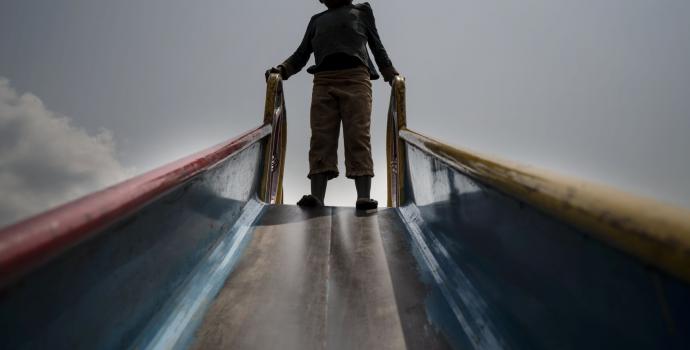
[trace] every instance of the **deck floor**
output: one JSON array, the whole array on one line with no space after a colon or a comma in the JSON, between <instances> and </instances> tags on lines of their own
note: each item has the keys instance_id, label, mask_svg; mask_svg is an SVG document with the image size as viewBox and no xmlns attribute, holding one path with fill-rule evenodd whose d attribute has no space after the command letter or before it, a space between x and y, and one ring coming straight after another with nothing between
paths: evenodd
<instances>
[{"instance_id":1,"label":"deck floor","mask_svg":"<svg viewBox=\"0 0 690 350\"><path fill-rule=\"evenodd\" d=\"M269 206L252 232L252 238L241 259L210 308L197 332L193 349L448 349L442 337L429 322L424 304L428 288L420 281L416 264L404 235L404 228L395 211L386 208L369 215L357 214L353 208L326 207L315 210L304 210L295 206Z\"/></svg>"}]
</instances>

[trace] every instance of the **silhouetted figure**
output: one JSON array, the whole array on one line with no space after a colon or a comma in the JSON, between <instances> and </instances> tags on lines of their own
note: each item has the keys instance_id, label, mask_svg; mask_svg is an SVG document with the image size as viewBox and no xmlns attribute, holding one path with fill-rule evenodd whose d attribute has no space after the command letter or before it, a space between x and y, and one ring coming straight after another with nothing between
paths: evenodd
<instances>
[{"instance_id":1,"label":"silhouetted figure","mask_svg":"<svg viewBox=\"0 0 690 350\"><path fill-rule=\"evenodd\" d=\"M353 5L351 0L319 0L329 9L312 17L308 25L304 38L295 53L282 63L266 72L266 78L271 73L279 73L285 81L305 66L313 51L316 63L306 71L315 75L310 116L311 134L309 157L310 168L308 177L311 181L311 194L303 196L297 204L310 207L323 205L328 180L338 176L337 149L341 121L343 126L345 153L346 177L354 179L358 196L356 207L361 210L376 209L378 202L370 198L371 179L374 175L370 141L370 126L372 99L371 80L379 79L379 75L368 54L367 42L385 81L390 83L397 73L379 38L372 9L368 3Z\"/></svg>"}]
</instances>

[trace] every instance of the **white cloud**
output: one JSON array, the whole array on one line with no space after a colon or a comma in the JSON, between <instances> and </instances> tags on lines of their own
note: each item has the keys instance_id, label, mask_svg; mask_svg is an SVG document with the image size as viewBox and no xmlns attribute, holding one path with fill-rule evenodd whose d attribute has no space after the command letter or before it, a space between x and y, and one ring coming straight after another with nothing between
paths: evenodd
<instances>
[{"instance_id":1,"label":"white cloud","mask_svg":"<svg viewBox=\"0 0 690 350\"><path fill-rule=\"evenodd\" d=\"M122 180L128 176L129 171L122 166L116 157L115 146L112 133L104 129L91 136L83 129L72 125L70 119L47 109L39 98L30 93L19 95L11 86L7 79L0 77L0 227Z\"/></svg>"}]
</instances>

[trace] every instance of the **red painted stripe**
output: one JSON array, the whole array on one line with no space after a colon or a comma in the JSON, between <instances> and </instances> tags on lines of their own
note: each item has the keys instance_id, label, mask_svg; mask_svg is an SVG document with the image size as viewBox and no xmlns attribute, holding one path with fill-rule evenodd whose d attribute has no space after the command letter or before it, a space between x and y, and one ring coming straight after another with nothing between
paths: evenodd
<instances>
[{"instance_id":1,"label":"red painted stripe","mask_svg":"<svg viewBox=\"0 0 690 350\"><path fill-rule=\"evenodd\" d=\"M217 145L123 182L73 201L8 227L0 231L0 286L5 285L15 278L42 264L122 218L135 212L158 197L226 158L263 138L271 132L271 125L263 125L229 141Z\"/></svg>"}]
</instances>

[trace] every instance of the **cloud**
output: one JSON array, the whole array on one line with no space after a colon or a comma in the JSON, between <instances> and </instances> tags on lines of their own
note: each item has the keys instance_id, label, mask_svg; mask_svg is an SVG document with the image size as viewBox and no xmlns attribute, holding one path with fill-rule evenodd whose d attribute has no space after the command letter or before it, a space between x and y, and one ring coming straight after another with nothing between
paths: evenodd
<instances>
[{"instance_id":1,"label":"cloud","mask_svg":"<svg viewBox=\"0 0 690 350\"><path fill-rule=\"evenodd\" d=\"M0 227L125 179L131 173L117 160L112 133L104 129L91 136L86 130L72 125L69 118L48 110L39 98L30 93L18 94L10 85L9 80L0 76Z\"/></svg>"}]
</instances>

